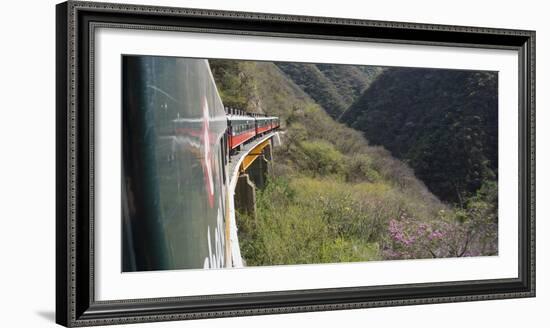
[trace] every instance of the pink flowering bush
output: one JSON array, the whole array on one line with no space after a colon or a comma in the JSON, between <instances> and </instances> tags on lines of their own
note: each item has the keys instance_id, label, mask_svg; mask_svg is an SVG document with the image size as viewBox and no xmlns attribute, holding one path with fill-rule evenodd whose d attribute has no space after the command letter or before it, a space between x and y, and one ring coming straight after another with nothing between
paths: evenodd
<instances>
[{"instance_id":1,"label":"pink flowering bush","mask_svg":"<svg viewBox=\"0 0 550 328\"><path fill-rule=\"evenodd\" d=\"M427 223L416 220L403 213L399 218L390 220L388 226L388 241L383 250L383 258L388 259L409 259L478 256L493 255L497 254L496 226L491 229L471 218L467 221L461 222L454 217L449 218L442 212L440 218Z\"/></svg>"},{"instance_id":2,"label":"pink flowering bush","mask_svg":"<svg viewBox=\"0 0 550 328\"><path fill-rule=\"evenodd\" d=\"M471 198L463 209L456 209L452 211L441 210L437 218L427 221L417 219L403 212L396 218L389 221L387 242L383 248L383 258L388 259L409 259L454 257L495 255L498 253L497 246L497 221L496 198L496 186L485 186L476 196Z\"/></svg>"},{"instance_id":3,"label":"pink flowering bush","mask_svg":"<svg viewBox=\"0 0 550 328\"><path fill-rule=\"evenodd\" d=\"M408 259L438 257L442 257L443 253L443 240L448 231L441 230L441 227L436 227L436 224L430 224L423 222L419 222L403 213L399 218L390 220L388 229L389 241L384 250L384 257L390 259Z\"/></svg>"}]
</instances>

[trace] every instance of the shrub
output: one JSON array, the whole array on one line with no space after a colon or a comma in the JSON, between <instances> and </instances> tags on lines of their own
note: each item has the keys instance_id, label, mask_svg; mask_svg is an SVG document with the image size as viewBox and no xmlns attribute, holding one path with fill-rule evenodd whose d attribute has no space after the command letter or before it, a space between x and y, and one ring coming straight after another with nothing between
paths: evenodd
<instances>
[{"instance_id":1,"label":"shrub","mask_svg":"<svg viewBox=\"0 0 550 328\"><path fill-rule=\"evenodd\" d=\"M304 156L303 160L299 165L306 169L314 176L322 176L334 174L339 174L343 173L344 163L344 156L329 143L321 140L315 140L313 141L303 141L299 143L300 150Z\"/></svg>"},{"instance_id":2,"label":"shrub","mask_svg":"<svg viewBox=\"0 0 550 328\"><path fill-rule=\"evenodd\" d=\"M371 158L365 154L356 154L347 159L346 176L346 180L350 182L359 182L363 181L374 182L379 181L381 177L377 170L374 169Z\"/></svg>"}]
</instances>

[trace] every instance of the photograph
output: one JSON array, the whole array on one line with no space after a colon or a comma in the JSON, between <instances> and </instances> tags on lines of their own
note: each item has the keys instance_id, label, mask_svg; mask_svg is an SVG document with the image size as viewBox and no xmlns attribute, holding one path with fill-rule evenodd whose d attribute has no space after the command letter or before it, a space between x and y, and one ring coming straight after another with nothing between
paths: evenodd
<instances>
[{"instance_id":1,"label":"photograph","mask_svg":"<svg viewBox=\"0 0 550 328\"><path fill-rule=\"evenodd\" d=\"M536 186L536 116L536 36L542 28L543 11L537 11L537 23L511 9L492 16L495 6L458 6L452 10L430 5L393 4L343 5L298 7L276 3L223 4L199 7L165 3L114 3L70 0L55 5L55 53L55 144L55 201L55 322L65 327L138 324L179 325L168 321L229 318L241 326L239 317L248 317L251 326L265 326L265 317L309 318L328 311L340 311L332 322L319 316L320 326L368 321L394 325L448 322L449 310L517 326L526 316L498 316L522 312L532 317L540 307L536 276L547 268L538 266ZM15 161L36 165L37 154L27 147L14 147L35 160ZM25 261L36 266L36 247L30 247ZM52 70L52 60L33 76L39 79ZM24 175L13 175L22 189L29 189L20 179L37 170L26 169ZM46 118L9 121L43 125ZM15 124L8 141L21 136L20 125ZM352 316L368 308L367 319ZM430 313L436 308L445 309L437 316ZM453 320L459 327L472 323Z\"/></svg>"},{"instance_id":2,"label":"photograph","mask_svg":"<svg viewBox=\"0 0 550 328\"><path fill-rule=\"evenodd\" d=\"M122 182L121 255L123 272L192 269L211 269L402 260L435 260L446 258L498 256L498 175L499 71L433 68L180 57L122 54Z\"/></svg>"}]
</instances>

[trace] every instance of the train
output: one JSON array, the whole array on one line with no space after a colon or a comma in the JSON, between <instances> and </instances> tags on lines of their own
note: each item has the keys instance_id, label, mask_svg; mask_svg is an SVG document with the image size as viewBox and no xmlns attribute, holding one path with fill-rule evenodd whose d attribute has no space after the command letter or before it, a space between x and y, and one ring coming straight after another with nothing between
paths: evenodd
<instances>
[{"instance_id":1,"label":"train","mask_svg":"<svg viewBox=\"0 0 550 328\"><path fill-rule=\"evenodd\" d=\"M257 138L280 128L280 118L273 116L268 116L264 114L252 113L248 113L244 111L232 108L226 107L227 123L227 129L226 133L228 153L231 155L242 147L246 143Z\"/></svg>"}]
</instances>

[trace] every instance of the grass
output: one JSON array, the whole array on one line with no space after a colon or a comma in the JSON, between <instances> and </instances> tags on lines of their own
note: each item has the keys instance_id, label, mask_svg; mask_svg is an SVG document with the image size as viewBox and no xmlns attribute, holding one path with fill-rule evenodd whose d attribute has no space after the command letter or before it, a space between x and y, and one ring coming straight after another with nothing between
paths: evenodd
<instances>
[{"instance_id":1,"label":"grass","mask_svg":"<svg viewBox=\"0 0 550 328\"><path fill-rule=\"evenodd\" d=\"M241 251L248 265L300 264L365 261L379 259L379 246L364 233L375 224L374 218L362 216L348 193L342 194L345 183L337 180L327 179L321 181L313 178L304 177L291 180L277 178L271 179L265 190L257 192L257 218L239 214L238 222L241 246ZM335 215L337 213L345 214L346 218ZM336 203L344 208L335 208Z\"/></svg>"}]
</instances>

